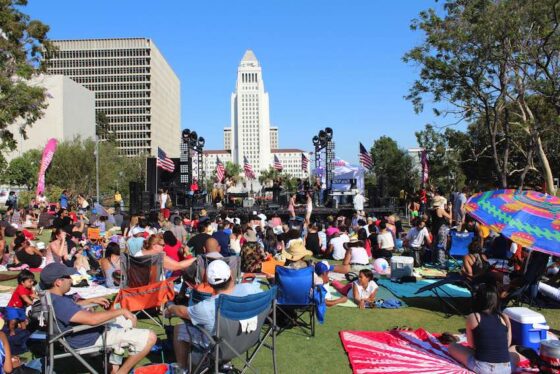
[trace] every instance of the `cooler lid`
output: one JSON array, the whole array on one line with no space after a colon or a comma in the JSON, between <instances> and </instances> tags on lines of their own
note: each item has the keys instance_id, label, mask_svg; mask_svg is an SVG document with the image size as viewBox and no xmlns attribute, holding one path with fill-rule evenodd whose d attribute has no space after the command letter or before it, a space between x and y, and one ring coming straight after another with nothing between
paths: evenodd
<instances>
[{"instance_id":1,"label":"cooler lid","mask_svg":"<svg viewBox=\"0 0 560 374\"><path fill-rule=\"evenodd\" d=\"M391 263L412 263L414 262L414 258L409 256L392 256L391 259Z\"/></svg>"},{"instance_id":2,"label":"cooler lid","mask_svg":"<svg viewBox=\"0 0 560 374\"><path fill-rule=\"evenodd\" d=\"M504 314L508 316L512 320L518 322L522 324L531 324L546 323L546 319L543 315L528 308L524 307L512 307L504 309Z\"/></svg>"}]
</instances>

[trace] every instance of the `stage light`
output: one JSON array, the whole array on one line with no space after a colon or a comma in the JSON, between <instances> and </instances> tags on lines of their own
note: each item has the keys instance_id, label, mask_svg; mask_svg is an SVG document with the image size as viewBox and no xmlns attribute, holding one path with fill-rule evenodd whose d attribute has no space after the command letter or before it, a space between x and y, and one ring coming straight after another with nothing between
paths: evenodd
<instances>
[{"instance_id":1,"label":"stage light","mask_svg":"<svg viewBox=\"0 0 560 374\"><path fill-rule=\"evenodd\" d=\"M199 137L198 140L198 144L197 144L199 148L205 147L204 146L205 142L205 140L203 137Z\"/></svg>"},{"instance_id":2,"label":"stage light","mask_svg":"<svg viewBox=\"0 0 560 374\"><path fill-rule=\"evenodd\" d=\"M326 136L327 136L324 130L321 130L319 133L319 139L321 143L324 143L325 139L326 141Z\"/></svg>"},{"instance_id":3,"label":"stage light","mask_svg":"<svg viewBox=\"0 0 560 374\"><path fill-rule=\"evenodd\" d=\"M317 135L313 137L312 140L314 146L317 147L319 144L319 138Z\"/></svg>"},{"instance_id":4,"label":"stage light","mask_svg":"<svg viewBox=\"0 0 560 374\"><path fill-rule=\"evenodd\" d=\"M326 127L325 130L325 132L327 136L327 140L332 140L333 136L333 132L332 128L328 127Z\"/></svg>"},{"instance_id":5,"label":"stage light","mask_svg":"<svg viewBox=\"0 0 560 374\"><path fill-rule=\"evenodd\" d=\"M187 142L187 141L189 138L191 131L188 129L184 129L182 132L182 138L183 142Z\"/></svg>"}]
</instances>

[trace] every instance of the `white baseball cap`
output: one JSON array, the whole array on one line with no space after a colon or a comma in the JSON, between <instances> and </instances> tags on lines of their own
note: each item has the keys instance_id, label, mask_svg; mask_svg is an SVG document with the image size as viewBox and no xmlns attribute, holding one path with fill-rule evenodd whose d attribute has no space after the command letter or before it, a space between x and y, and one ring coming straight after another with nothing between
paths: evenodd
<instances>
[{"instance_id":1,"label":"white baseball cap","mask_svg":"<svg viewBox=\"0 0 560 374\"><path fill-rule=\"evenodd\" d=\"M231 276L231 270L228 264L221 260L214 260L208 265L206 273L207 278L209 285L218 285L223 283L229 280Z\"/></svg>"},{"instance_id":2,"label":"white baseball cap","mask_svg":"<svg viewBox=\"0 0 560 374\"><path fill-rule=\"evenodd\" d=\"M142 228L137 226L135 227L131 230L131 235L134 236L141 233L144 233L145 230Z\"/></svg>"}]
</instances>

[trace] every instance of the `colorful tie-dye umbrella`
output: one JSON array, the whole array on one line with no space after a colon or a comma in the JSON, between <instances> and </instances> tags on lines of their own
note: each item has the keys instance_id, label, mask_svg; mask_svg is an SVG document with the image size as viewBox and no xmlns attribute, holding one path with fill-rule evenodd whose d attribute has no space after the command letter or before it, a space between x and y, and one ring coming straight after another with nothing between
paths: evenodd
<instances>
[{"instance_id":1,"label":"colorful tie-dye umbrella","mask_svg":"<svg viewBox=\"0 0 560 374\"><path fill-rule=\"evenodd\" d=\"M481 192L472 196L466 203L466 211L475 218L495 231L500 233L517 243L525 247L554 255L560 255L560 198L533 191L521 191L510 189Z\"/></svg>"}]
</instances>

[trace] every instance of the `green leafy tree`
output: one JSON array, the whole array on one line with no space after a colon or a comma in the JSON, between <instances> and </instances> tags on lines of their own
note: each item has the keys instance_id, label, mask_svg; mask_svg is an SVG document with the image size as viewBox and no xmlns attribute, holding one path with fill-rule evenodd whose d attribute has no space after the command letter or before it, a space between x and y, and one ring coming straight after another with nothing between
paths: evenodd
<instances>
[{"instance_id":1,"label":"green leafy tree","mask_svg":"<svg viewBox=\"0 0 560 374\"><path fill-rule=\"evenodd\" d=\"M18 157L11 160L8 167L2 175L2 182L10 185L25 186L28 190L32 190L36 187L39 167L41 159L41 150L29 150Z\"/></svg>"},{"instance_id":2,"label":"green leafy tree","mask_svg":"<svg viewBox=\"0 0 560 374\"><path fill-rule=\"evenodd\" d=\"M29 83L30 79L35 75L44 71L46 67L46 58L52 49L52 45L47 38L49 27L36 20L31 20L29 16L23 13L20 9L27 4L27 0L1 0L0 5L0 143L0 155L3 160L3 152L14 150L17 144L16 138L11 125L16 123L18 132L26 138L26 128L32 124L43 115L43 111L46 107L45 100L46 93L44 88Z\"/></svg>"},{"instance_id":3,"label":"green leafy tree","mask_svg":"<svg viewBox=\"0 0 560 374\"><path fill-rule=\"evenodd\" d=\"M447 192L456 191L465 185L465 179L456 150L450 147L448 140L445 134L437 131L432 125L428 124L424 130L415 133L419 146L427 150L430 169L429 175L431 184L442 188Z\"/></svg>"},{"instance_id":4,"label":"green leafy tree","mask_svg":"<svg viewBox=\"0 0 560 374\"><path fill-rule=\"evenodd\" d=\"M386 136L382 136L374 142L371 152L374 162L374 169L377 185L382 197L398 197L401 190L405 190L409 194L415 191L418 186L418 175L414 168L413 161L406 151L399 148L397 143L391 138Z\"/></svg>"},{"instance_id":5,"label":"green leafy tree","mask_svg":"<svg viewBox=\"0 0 560 374\"><path fill-rule=\"evenodd\" d=\"M237 164L230 161L227 161L224 166L226 176L230 178L236 183L241 179L240 175L243 171L240 165Z\"/></svg>"}]
</instances>

